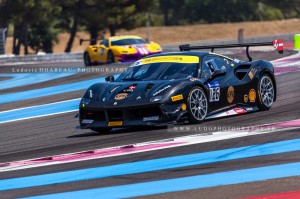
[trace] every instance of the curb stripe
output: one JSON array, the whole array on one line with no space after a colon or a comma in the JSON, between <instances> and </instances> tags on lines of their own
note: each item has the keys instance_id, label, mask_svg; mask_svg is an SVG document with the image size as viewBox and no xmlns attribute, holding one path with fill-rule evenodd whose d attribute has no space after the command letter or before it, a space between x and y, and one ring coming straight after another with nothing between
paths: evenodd
<instances>
[{"instance_id":1,"label":"curb stripe","mask_svg":"<svg viewBox=\"0 0 300 199\"><path fill-rule=\"evenodd\" d=\"M283 141L271 143L241 147L215 151L194 154L177 156L129 163L93 168L84 169L62 172L32 176L0 180L0 190L6 190L29 187L46 185L70 182L116 176L132 174L177 168L211 163L253 157L283 153L296 151L300 151L300 139L295 139L293 140Z\"/></svg>"}]
</instances>

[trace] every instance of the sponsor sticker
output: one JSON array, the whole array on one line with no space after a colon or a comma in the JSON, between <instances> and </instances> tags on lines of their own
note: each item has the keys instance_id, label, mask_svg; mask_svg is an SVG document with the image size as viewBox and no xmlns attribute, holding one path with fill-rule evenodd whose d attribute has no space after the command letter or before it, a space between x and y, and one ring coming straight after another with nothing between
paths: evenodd
<instances>
[{"instance_id":1,"label":"sponsor sticker","mask_svg":"<svg viewBox=\"0 0 300 199\"><path fill-rule=\"evenodd\" d=\"M246 111L253 111L253 108L251 107L247 108L246 107Z\"/></svg>"},{"instance_id":2,"label":"sponsor sticker","mask_svg":"<svg viewBox=\"0 0 300 199\"><path fill-rule=\"evenodd\" d=\"M171 98L173 102L176 101L182 100L183 99L183 95L181 93L180 95L172 96Z\"/></svg>"},{"instance_id":3,"label":"sponsor sticker","mask_svg":"<svg viewBox=\"0 0 300 199\"><path fill-rule=\"evenodd\" d=\"M256 91L253 89L252 88L249 92L249 96L248 94L249 98L250 103L251 102L255 102L256 98Z\"/></svg>"},{"instance_id":4,"label":"sponsor sticker","mask_svg":"<svg viewBox=\"0 0 300 199\"><path fill-rule=\"evenodd\" d=\"M235 94L234 91L234 87L230 86L227 91L227 101L230 103L232 103L234 99Z\"/></svg>"},{"instance_id":5,"label":"sponsor sticker","mask_svg":"<svg viewBox=\"0 0 300 199\"><path fill-rule=\"evenodd\" d=\"M196 81L200 79L197 78L191 78L190 81Z\"/></svg>"},{"instance_id":6,"label":"sponsor sticker","mask_svg":"<svg viewBox=\"0 0 300 199\"><path fill-rule=\"evenodd\" d=\"M113 93L116 89L120 87L121 86L117 86L113 88L110 92L111 93Z\"/></svg>"},{"instance_id":7,"label":"sponsor sticker","mask_svg":"<svg viewBox=\"0 0 300 199\"><path fill-rule=\"evenodd\" d=\"M82 120L82 123L86 124L90 124L93 123L94 120L87 119L83 119L85 120Z\"/></svg>"},{"instance_id":8,"label":"sponsor sticker","mask_svg":"<svg viewBox=\"0 0 300 199\"><path fill-rule=\"evenodd\" d=\"M221 86L219 84L219 82L215 81L213 82L211 82L207 83L207 84L209 88L217 87Z\"/></svg>"},{"instance_id":9,"label":"sponsor sticker","mask_svg":"<svg viewBox=\"0 0 300 199\"><path fill-rule=\"evenodd\" d=\"M171 87L171 85L169 85L159 90L152 95L155 96L167 89Z\"/></svg>"},{"instance_id":10,"label":"sponsor sticker","mask_svg":"<svg viewBox=\"0 0 300 199\"><path fill-rule=\"evenodd\" d=\"M127 93L120 93L116 95L114 99L117 100L121 100L125 99L128 95Z\"/></svg>"},{"instance_id":11,"label":"sponsor sticker","mask_svg":"<svg viewBox=\"0 0 300 199\"><path fill-rule=\"evenodd\" d=\"M256 68L252 68L248 74L248 75L250 78L252 80L256 73L257 69Z\"/></svg>"},{"instance_id":12,"label":"sponsor sticker","mask_svg":"<svg viewBox=\"0 0 300 199\"><path fill-rule=\"evenodd\" d=\"M123 122L124 121L111 121L113 122L109 122L108 125L109 126L122 126Z\"/></svg>"},{"instance_id":13,"label":"sponsor sticker","mask_svg":"<svg viewBox=\"0 0 300 199\"><path fill-rule=\"evenodd\" d=\"M237 59L232 60L236 63L239 63L241 61Z\"/></svg>"},{"instance_id":14,"label":"sponsor sticker","mask_svg":"<svg viewBox=\"0 0 300 199\"><path fill-rule=\"evenodd\" d=\"M234 108L234 111L238 114L243 114L247 112L247 111L241 108Z\"/></svg>"},{"instance_id":15,"label":"sponsor sticker","mask_svg":"<svg viewBox=\"0 0 300 199\"><path fill-rule=\"evenodd\" d=\"M277 39L279 40L273 40L272 42L274 46L274 48L276 48L279 52L281 55L283 52L283 44L284 46L283 41L282 39Z\"/></svg>"},{"instance_id":16,"label":"sponsor sticker","mask_svg":"<svg viewBox=\"0 0 300 199\"><path fill-rule=\"evenodd\" d=\"M143 121L145 122L146 121L154 121L159 120L159 116L151 116L147 117L143 117Z\"/></svg>"},{"instance_id":17,"label":"sponsor sticker","mask_svg":"<svg viewBox=\"0 0 300 199\"><path fill-rule=\"evenodd\" d=\"M188 63L186 64L193 63L199 63L199 59L200 60L198 56L178 55L174 55L172 56L159 56L150 58L146 58L138 61L133 64L133 66L141 65L144 64L161 63L173 63L171 62L180 63Z\"/></svg>"},{"instance_id":18,"label":"sponsor sticker","mask_svg":"<svg viewBox=\"0 0 300 199\"><path fill-rule=\"evenodd\" d=\"M245 94L244 97L244 102L247 103L249 99L247 94Z\"/></svg>"},{"instance_id":19,"label":"sponsor sticker","mask_svg":"<svg viewBox=\"0 0 300 199\"><path fill-rule=\"evenodd\" d=\"M133 92L133 91L136 87L138 85L135 84L133 85L132 85L123 90L123 92L131 92L129 93Z\"/></svg>"}]
</instances>

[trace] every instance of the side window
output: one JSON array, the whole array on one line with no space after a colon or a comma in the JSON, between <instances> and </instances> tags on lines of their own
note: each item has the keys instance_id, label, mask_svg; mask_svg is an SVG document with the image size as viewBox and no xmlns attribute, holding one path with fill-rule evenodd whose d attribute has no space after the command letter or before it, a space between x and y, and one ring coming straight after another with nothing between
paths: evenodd
<instances>
[{"instance_id":1,"label":"side window","mask_svg":"<svg viewBox=\"0 0 300 199\"><path fill-rule=\"evenodd\" d=\"M108 40L103 40L100 44L100 45L104 45L104 46L108 47Z\"/></svg>"},{"instance_id":2,"label":"side window","mask_svg":"<svg viewBox=\"0 0 300 199\"><path fill-rule=\"evenodd\" d=\"M212 73L211 69L207 63L208 62L204 62L202 68L201 78L209 78Z\"/></svg>"},{"instance_id":3,"label":"side window","mask_svg":"<svg viewBox=\"0 0 300 199\"><path fill-rule=\"evenodd\" d=\"M225 64L226 62L217 57L209 56L210 57L206 57L204 60L202 68L203 71L202 72L201 78L209 78L212 73L216 70L227 70L227 68Z\"/></svg>"}]
</instances>

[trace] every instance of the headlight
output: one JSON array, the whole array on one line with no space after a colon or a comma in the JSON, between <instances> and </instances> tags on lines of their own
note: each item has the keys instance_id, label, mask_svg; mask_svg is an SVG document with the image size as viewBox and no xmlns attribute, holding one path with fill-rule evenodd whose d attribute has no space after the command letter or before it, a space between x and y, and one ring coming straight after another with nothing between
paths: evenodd
<instances>
[{"instance_id":1,"label":"headlight","mask_svg":"<svg viewBox=\"0 0 300 199\"><path fill-rule=\"evenodd\" d=\"M79 106L84 107L90 103L90 99L88 98L82 98L81 103L81 105Z\"/></svg>"}]
</instances>

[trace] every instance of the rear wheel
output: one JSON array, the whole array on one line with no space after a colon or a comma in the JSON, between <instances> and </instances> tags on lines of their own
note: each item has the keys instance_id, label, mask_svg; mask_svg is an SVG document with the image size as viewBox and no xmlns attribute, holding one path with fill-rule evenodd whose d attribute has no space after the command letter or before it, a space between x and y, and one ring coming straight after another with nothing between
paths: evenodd
<instances>
[{"instance_id":1,"label":"rear wheel","mask_svg":"<svg viewBox=\"0 0 300 199\"><path fill-rule=\"evenodd\" d=\"M193 87L189 94L187 102L188 106L188 118L189 122L193 124L197 124L203 121L205 118L207 114L208 110L208 103L206 95L204 91L201 87L195 86L197 87Z\"/></svg>"},{"instance_id":2,"label":"rear wheel","mask_svg":"<svg viewBox=\"0 0 300 199\"><path fill-rule=\"evenodd\" d=\"M275 92L273 82L271 78L266 74L265 74L261 76L258 83L258 96L259 94L258 106L260 110L269 110L273 103L275 96Z\"/></svg>"},{"instance_id":3,"label":"rear wheel","mask_svg":"<svg viewBox=\"0 0 300 199\"><path fill-rule=\"evenodd\" d=\"M89 55L86 51L84 54L84 62L85 66L91 66L91 63Z\"/></svg>"},{"instance_id":4,"label":"rear wheel","mask_svg":"<svg viewBox=\"0 0 300 199\"><path fill-rule=\"evenodd\" d=\"M107 62L110 63L114 63L115 59L114 61L114 56L112 51L109 51L108 53L108 57L107 60L108 58Z\"/></svg>"},{"instance_id":5,"label":"rear wheel","mask_svg":"<svg viewBox=\"0 0 300 199\"><path fill-rule=\"evenodd\" d=\"M102 127L104 128L91 128L91 130L92 130L99 133L109 133L110 132L112 128L108 128Z\"/></svg>"}]
</instances>

